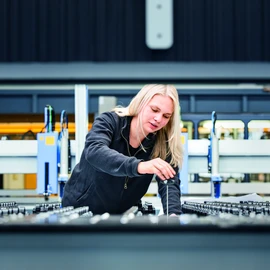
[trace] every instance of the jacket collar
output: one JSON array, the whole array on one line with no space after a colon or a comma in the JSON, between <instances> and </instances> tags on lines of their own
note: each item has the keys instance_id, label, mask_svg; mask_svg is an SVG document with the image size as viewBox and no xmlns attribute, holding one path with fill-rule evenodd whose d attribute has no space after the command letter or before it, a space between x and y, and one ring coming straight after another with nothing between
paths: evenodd
<instances>
[{"instance_id":1,"label":"jacket collar","mask_svg":"<svg viewBox=\"0 0 270 270\"><path fill-rule=\"evenodd\" d=\"M129 142L130 128L132 117L133 116L125 116L127 117L123 117L122 133L126 140ZM148 148L149 147L153 147L155 143L156 139L156 134L152 133L150 133L143 141L142 143L143 147Z\"/></svg>"}]
</instances>

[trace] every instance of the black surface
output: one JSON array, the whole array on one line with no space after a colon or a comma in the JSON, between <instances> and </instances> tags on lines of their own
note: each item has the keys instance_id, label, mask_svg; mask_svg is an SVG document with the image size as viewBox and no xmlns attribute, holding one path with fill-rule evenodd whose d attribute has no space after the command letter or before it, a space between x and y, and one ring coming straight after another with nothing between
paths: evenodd
<instances>
[{"instance_id":1,"label":"black surface","mask_svg":"<svg viewBox=\"0 0 270 270\"><path fill-rule=\"evenodd\" d=\"M40 0L14 1L2 0L0 4L0 62L60 62L67 63L71 61L107 62L148 61L174 61L179 62L202 61L206 62L215 61L270 61L270 55L269 51L270 39L269 31L270 21L268 14L270 7L270 0L226 0L209 0L205 1L197 0L181 0L173 1L173 46L166 50L151 50L146 46L146 37L145 0L86 0L74 1L70 0L62 1L49 0L45 1Z\"/></svg>"}]
</instances>

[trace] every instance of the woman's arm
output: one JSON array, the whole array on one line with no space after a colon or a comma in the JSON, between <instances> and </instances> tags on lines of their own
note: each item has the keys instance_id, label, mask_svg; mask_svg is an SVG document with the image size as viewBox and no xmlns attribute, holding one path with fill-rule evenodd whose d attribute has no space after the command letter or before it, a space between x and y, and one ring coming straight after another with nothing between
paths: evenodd
<instances>
[{"instance_id":1,"label":"woman's arm","mask_svg":"<svg viewBox=\"0 0 270 270\"><path fill-rule=\"evenodd\" d=\"M156 178L156 179L158 183L158 188L159 194L161 197L161 199L163 207L164 214L168 213L167 212L167 185L168 185L168 211L169 215L176 214L176 215L180 215L182 211L181 210L181 204L180 197L181 199L180 180L178 174L179 169L175 168L176 173L174 177L168 180L170 182L171 180L171 184L167 184L166 184L161 180L157 177Z\"/></svg>"},{"instance_id":2,"label":"woman's arm","mask_svg":"<svg viewBox=\"0 0 270 270\"><path fill-rule=\"evenodd\" d=\"M118 152L118 151L110 148L111 143L114 137L120 134L115 134L119 129L118 124L112 113L104 113L96 118L90 131L86 137L85 147L83 153L84 157L90 165L94 167L98 170L115 176L126 176L133 177L139 175L137 171L138 164L141 160L137 159L134 157L130 157Z\"/></svg>"}]
</instances>

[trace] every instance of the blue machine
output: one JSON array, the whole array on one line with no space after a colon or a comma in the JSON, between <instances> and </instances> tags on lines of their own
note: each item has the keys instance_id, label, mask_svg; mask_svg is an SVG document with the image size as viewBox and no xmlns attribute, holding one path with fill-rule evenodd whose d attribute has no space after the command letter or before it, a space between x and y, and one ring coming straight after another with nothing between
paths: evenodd
<instances>
[{"instance_id":1,"label":"blue machine","mask_svg":"<svg viewBox=\"0 0 270 270\"><path fill-rule=\"evenodd\" d=\"M65 111L62 112L61 117L61 131L59 135L55 130L55 117L54 110L51 105L47 105L44 110L45 118L45 124L44 128L45 132L37 134L38 147L37 160L37 193L44 195L45 200L49 200L49 195L54 194L60 193L61 198L63 194L63 190L65 183L68 179L70 170L70 150L68 136L67 116Z\"/></svg>"},{"instance_id":2,"label":"blue machine","mask_svg":"<svg viewBox=\"0 0 270 270\"><path fill-rule=\"evenodd\" d=\"M46 132L37 134L38 145L37 162L37 194L43 194L46 200L48 200L48 196L53 193L57 193L57 150L58 134L55 130L55 115L53 107L47 104L44 109L44 123L45 121L44 131Z\"/></svg>"},{"instance_id":3,"label":"blue machine","mask_svg":"<svg viewBox=\"0 0 270 270\"><path fill-rule=\"evenodd\" d=\"M57 166L58 136L58 132L50 132L48 133L41 133L37 134L38 145L37 164L38 165L37 172L37 190L38 194L43 194L47 201L49 194L58 194L58 186L57 179L58 171Z\"/></svg>"}]
</instances>

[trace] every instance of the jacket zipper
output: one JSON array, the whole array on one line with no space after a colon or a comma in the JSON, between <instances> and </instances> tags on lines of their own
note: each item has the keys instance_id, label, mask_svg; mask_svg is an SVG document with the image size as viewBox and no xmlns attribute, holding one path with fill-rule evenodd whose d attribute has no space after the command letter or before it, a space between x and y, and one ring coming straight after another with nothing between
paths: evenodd
<instances>
[{"instance_id":1,"label":"jacket zipper","mask_svg":"<svg viewBox=\"0 0 270 270\"><path fill-rule=\"evenodd\" d=\"M125 137L123 135L121 130L121 134L124 139L126 142L129 156L131 157L130 151L129 148L129 143ZM128 187L128 185L129 177L126 177L124 185L124 189L127 189ZM138 152L141 151L141 147L134 155L134 158Z\"/></svg>"},{"instance_id":2,"label":"jacket zipper","mask_svg":"<svg viewBox=\"0 0 270 270\"><path fill-rule=\"evenodd\" d=\"M127 189L128 188L127 183L128 185L128 177L126 177L124 185L124 189Z\"/></svg>"},{"instance_id":3,"label":"jacket zipper","mask_svg":"<svg viewBox=\"0 0 270 270\"><path fill-rule=\"evenodd\" d=\"M127 189L128 187L128 185L129 177L126 177L124 185L124 189ZM134 154L134 158L138 152L142 150L140 149ZM129 145L128 147L128 151L130 158L131 156L129 149Z\"/></svg>"}]
</instances>

